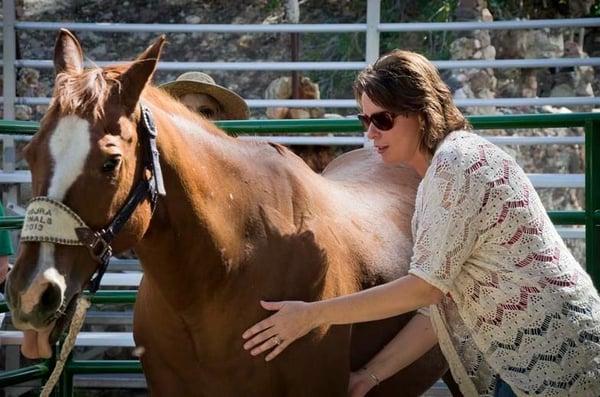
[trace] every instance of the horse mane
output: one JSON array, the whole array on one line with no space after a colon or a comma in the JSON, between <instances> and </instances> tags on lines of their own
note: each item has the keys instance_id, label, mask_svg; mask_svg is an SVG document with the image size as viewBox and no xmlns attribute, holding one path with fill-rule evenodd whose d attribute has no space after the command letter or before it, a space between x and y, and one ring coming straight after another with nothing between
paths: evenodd
<instances>
[{"instance_id":1,"label":"horse mane","mask_svg":"<svg viewBox=\"0 0 600 397\"><path fill-rule=\"evenodd\" d=\"M66 71L57 74L51 106L59 106L61 113L91 115L94 120L98 120L105 116L108 99L114 86L121 91L121 82L119 77L130 67L131 63L108 66L103 68L97 67L88 68L80 72ZM182 115L199 126L206 132L213 135L223 136L228 135L213 123L192 111L165 91L148 83L142 94L142 100L146 101L163 110L168 109L172 112ZM243 143L248 147L271 147L280 155L285 157L292 153L288 148L275 143L271 143L247 141Z\"/></svg>"},{"instance_id":2,"label":"horse mane","mask_svg":"<svg viewBox=\"0 0 600 397\"><path fill-rule=\"evenodd\" d=\"M83 112L91 114L96 121L104 116L105 111L104 106L110 92L108 89L109 81L120 84L116 78L101 68L91 68L78 73L70 71L59 72L56 77L53 98L53 104L59 106L61 112L79 114Z\"/></svg>"},{"instance_id":3,"label":"horse mane","mask_svg":"<svg viewBox=\"0 0 600 397\"><path fill-rule=\"evenodd\" d=\"M235 134L228 134L218 127L211 121L206 119L197 113L192 111L179 101L172 96L167 92L149 83L145 88L142 95L143 99L162 109L169 109L169 111L184 116L191 121L196 123L207 133L220 136L227 135L235 137ZM274 149L280 155L284 157L295 154L288 148L275 142L255 141L243 141L244 146L262 148L269 147ZM242 141L237 141L241 143Z\"/></svg>"},{"instance_id":4,"label":"horse mane","mask_svg":"<svg viewBox=\"0 0 600 397\"><path fill-rule=\"evenodd\" d=\"M119 77L130 67L131 63L108 66L104 68L96 67L86 69L80 72L66 71L58 73L56 77L53 98L53 102L58 105L63 113L88 114L97 120L105 115L107 100L112 91L113 85L119 92L122 88ZM144 92L145 96L162 109L177 108L177 112L186 112L193 117L195 114L191 112L167 93L148 84ZM203 118L197 116L195 121Z\"/></svg>"},{"instance_id":5,"label":"horse mane","mask_svg":"<svg viewBox=\"0 0 600 397\"><path fill-rule=\"evenodd\" d=\"M169 112L181 115L200 126L205 131L214 135L227 135L222 130L217 127L214 123L206 119L197 113L191 110L167 92L155 86L151 83L148 83L145 88L142 94L143 100L144 100L163 110L169 109Z\"/></svg>"}]
</instances>

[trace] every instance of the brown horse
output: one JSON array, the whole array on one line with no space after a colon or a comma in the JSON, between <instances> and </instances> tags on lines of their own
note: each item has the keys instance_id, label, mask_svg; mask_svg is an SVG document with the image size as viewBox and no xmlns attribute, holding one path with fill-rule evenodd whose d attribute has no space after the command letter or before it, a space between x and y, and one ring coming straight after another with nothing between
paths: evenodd
<instances>
[{"instance_id":1,"label":"brown horse","mask_svg":"<svg viewBox=\"0 0 600 397\"><path fill-rule=\"evenodd\" d=\"M25 234L7 289L15 326L27 331L22 351L31 358L50 355L49 343L53 343L70 319L75 300L110 252L105 245L89 244L81 230L102 230L116 252L134 247L145 270L134 311L134 335L137 346L143 346L142 364L152 393L161 396L345 396L349 371L360 367L397 332L410 316L355 327L341 326L319 328L288 348L280 358L270 363L250 356L242 347L242 331L267 314L258 305L259 299L278 300L289 299L318 300L352 292L405 274L411 251L410 224L418 176L406 168L385 166L369 150L348 154L333 162L323 176L314 173L298 157L280 145L240 141L229 136L149 84L165 40L161 37L130 65L84 70L81 46L72 34L62 29L56 44L54 62L57 73L53 101L25 152L32 174L34 196L44 197L27 210ZM418 395L432 385L448 368L438 348L373 391L372 395ZM132 207L124 204L137 194L140 180L161 194L159 172L161 168L166 195L144 195L139 205ZM146 143L155 124L160 162L145 161ZM82 245L65 236L75 229ZM34 233L49 227L57 226L45 237ZM154 122L146 120L142 106L150 110ZM115 218L123 221L121 227L113 228ZM123 208L129 208L131 216L123 217Z\"/></svg>"}]
</instances>

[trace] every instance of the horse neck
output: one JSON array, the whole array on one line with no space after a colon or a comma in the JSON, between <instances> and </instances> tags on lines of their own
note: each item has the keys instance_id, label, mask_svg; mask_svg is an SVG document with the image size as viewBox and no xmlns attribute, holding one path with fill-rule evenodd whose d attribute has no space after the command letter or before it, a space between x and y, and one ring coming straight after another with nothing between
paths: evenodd
<instances>
[{"instance_id":1,"label":"horse neck","mask_svg":"<svg viewBox=\"0 0 600 397\"><path fill-rule=\"evenodd\" d=\"M217 288L239 272L247 259L246 237L251 219L256 219L255 208L257 202L277 207L283 202L291 202L286 197L293 195L292 188L277 193L279 199L274 199L271 190L264 186L268 167L261 160L261 151L271 152L275 150L267 145L256 145L236 140L215 129L212 124L204 122L187 113L172 115L158 109L152 109L158 129L158 142L167 196L161 198L146 235L137 248L148 279L162 285L168 283L173 286L162 290L174 291L172 296L167 298L181 307L195 304L194 297L212 295ZM197 294L203 287L206 294ZM287 210L281 208L284 218Z\"/></svg>"}]
</instances>

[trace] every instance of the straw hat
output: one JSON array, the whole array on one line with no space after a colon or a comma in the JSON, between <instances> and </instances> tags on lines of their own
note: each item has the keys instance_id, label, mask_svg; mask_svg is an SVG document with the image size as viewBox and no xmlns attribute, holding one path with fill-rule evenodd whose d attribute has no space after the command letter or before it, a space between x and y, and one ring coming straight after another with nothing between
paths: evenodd
<instances>
[{"instance_id":1,"label":"straw hat","mask_svg":"<svg viewBox=\"0 0 600 397\"><path fill-rule=\"evenodd\" d=\"M215 99L220 105L224 115L223 119L241 120L249 118L249 109L244 99L234 92L222 86L216 84L213 78L207 74L193 71L184 73L177 77L175 81L170 82L160 85L159 88L163 89L176 98L179 98L187 94L204 94L209 95Z\"/></svg>"}]
</instances>

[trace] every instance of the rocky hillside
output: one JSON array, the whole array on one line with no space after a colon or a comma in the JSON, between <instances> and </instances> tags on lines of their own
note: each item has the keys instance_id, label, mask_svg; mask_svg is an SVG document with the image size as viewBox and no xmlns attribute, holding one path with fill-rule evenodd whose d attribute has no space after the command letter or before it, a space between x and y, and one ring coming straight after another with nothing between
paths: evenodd
<instances>
[{"instance_id":1,"label":"rocky hillside","mask_svg":"<svg viewBox=\"0 0 600 397\"><path fill-rule=\"evenodd\" d=\"M146 1L139 0L75 1L21 0L17 12L19 20L32 21L138 23L225 24L253 24L286 22L283 9L279 1L260 0L239 2L233 1L208 1L204 2L176 0ZM216 61L282 61L291 60L290 37L285 34L227 34L205 33L169 33L162 60L169 61L209 62ZM110 33L78 32L88 58L94 61L131 59L148 45L159 34L145 33ZM301 23L323 23L332 22L349 23L364 20L364 5L357 7L352 1L304 1L301 7ZM255 72L251 71L233 72L208 71L217 82L238 92L246 98L261 99L269 82L284 74L277 72ZM56 31L21 31L18 36L19 57L26 59L51 59ZM37 71L21 70L23 82L19 85L20 95L45 96L52 83L52 74L50 70L42 71L37 79ZM169 81L177 77L178 72L159 72L156 76L156 83ZM39 118L40 114L34 110L32 117ZM309 37L303 44L307 42L312 45ZM350 95L349 86L345 94Z\"/></svg>"},{"instance_id":2,"label":"rocky hillside","mask_svg":"<svg viewBox=\"0 0 600 397\"><path fill-rule=\"evenodd\" d=\"M226 24L287 22L284 12L284 0L215 1L159 0L92 1L88 0L17 0L17 19L23 21L148 23ZM600 55L600 36L596 30L555 29L551 30L412 33L386 33L381 36L381 52L400 47L421 52L434 59L483 59L575 57ZM591 96L597 89L592 67L565 70L540 70L444 71L445 78L458 97L475 98L534 96ZM459 6L457 0L411 1L383 0L382 5L382 22L466 20L486 20L520 18L555 18L588 16L593 12L591 0L570 1L566 9L561 1L522 1L519 8L510 0L463 0ZM163 57L167 61L283 61L291 59L289 34L250 34L170 33ZM300 40L300 61L332 60L357 61L364 59L364 34L302 34ZM145 33L112 33L78 32L88 57L94 61L131 59L159 34ZM300 23L353 23L365 21L366 3L358 0L300 0ZM269 83L285 72L241 71L209 71L218 82L231 88L249 99L261 99ZM55 31L18 31L18 57L25 59L51 59ZM354 71L316 72L306 73L320 86L322 98L349 98ZM52 82L51 70L33 71L22 68L19 89L20 96L47 96ZM159 72L156 77L157 83L173 80L179 72ZM19 117L39 119L41 111L23 109ZM494 112L495 109L466 109L476 113ZM256 109L254 116L259 117L265 113Z\"/></svg>"}]
</instances>

